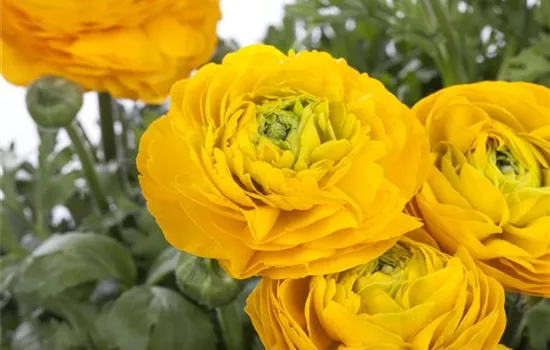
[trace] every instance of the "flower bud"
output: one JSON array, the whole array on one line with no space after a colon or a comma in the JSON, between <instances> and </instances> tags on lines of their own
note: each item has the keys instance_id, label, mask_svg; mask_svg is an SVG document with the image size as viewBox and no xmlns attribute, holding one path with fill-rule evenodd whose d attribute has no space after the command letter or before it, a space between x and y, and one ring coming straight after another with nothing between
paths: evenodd
<instances>
[{"instance_id":1,"label":"flower bud","mask_svg":"<svg viewBox=\"0 0 550 350\"><path fill-rule=\"evenodd\" d=\"M201 304L211 307L219 307L230 303L236 298L243 287L243 282L232 278L221 268L216 260L202 258L182 252L175 273L178 286L181 291L185 294Z\"/></svg>"},{"instance_id":2,"label":"flower bud","mask_svg":"<svg viewBox=\"0 0 550 350\"><path fill-rule=\"evenodd\" d=\"M47 76L39 79L32 83L27 90L26 99L27 108L31 116L38 125L48 128L58 128L67 126L74 120L83 104L83 91L80 86L68 80L58 77Z\"/></svg>"}]
</instances>

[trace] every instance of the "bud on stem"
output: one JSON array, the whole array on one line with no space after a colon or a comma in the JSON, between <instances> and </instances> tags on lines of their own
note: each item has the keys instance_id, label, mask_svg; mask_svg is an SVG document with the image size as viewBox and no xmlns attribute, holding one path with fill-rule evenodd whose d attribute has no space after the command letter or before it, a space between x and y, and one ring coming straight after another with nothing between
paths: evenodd
<instances>
[{"instance_id":1,"label":"bud on stem","mask_svg":"<svg viewBox=\"0 0 550 350\"><path fill-rule=\"evenodd\" d=\"M47 128L59 128L67 126L75 119L83 103L82 89L77 84L63 78L47 76L39 79L32 83L27 90L26 99L27 108L31 116L38 125Z\"/></svg>"},{"instance_id":2,"label":"bud on stem","mask_svg":"<svg viewBox=\"0 0 550 350\"><path fill-rule=\"evenodd\" d=\"M230 277L220 266L217 261L198 257L182 252L175 272L178 286L182 292L202 304L211 307L219 307L231 303L237 296L243 287L242 281L236 280Z\"/></svg>"}]
</instances>

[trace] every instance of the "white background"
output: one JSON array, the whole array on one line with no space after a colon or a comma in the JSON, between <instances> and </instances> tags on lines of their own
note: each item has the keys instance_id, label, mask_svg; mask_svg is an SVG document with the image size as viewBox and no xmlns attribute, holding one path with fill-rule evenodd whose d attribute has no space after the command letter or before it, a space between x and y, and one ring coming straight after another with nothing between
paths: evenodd
<instances>
[{"instance_id":1,"label":"white background","mask_svg":"<svg viewBox=\"0 0 550 350\"><path fill-rule=\"evenodd\" d=\"M264 35L268 26L272 24L279 24L283 16L283 5L292 2L291 0L221 0L222 18L218 25L218 35L223 38L233 38L242 46L258 43ZM25 102L25 88L13 86L0 77L0 147L5 148L14 140L16 151L21 157L32 158L38 145L38 140L34 123L26 111ZM97 124L98 117L97 106L97 96L93 93L86 93L84 105L78 117L87 131L88 135L93 142L98 142L100 136ZM66 135L60 134L60 142L66 145L67 139Z\"/></svg>"}]
</instances>

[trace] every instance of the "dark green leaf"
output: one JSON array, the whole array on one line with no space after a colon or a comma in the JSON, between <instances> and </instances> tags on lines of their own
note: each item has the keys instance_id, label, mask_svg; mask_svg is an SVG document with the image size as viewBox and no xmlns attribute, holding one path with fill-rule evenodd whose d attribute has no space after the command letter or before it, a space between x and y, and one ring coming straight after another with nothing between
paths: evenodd
<instances>
[{"instance_id":1,"label":"dark green leaf","mask_svg":"<svg viewBox=\"0 0 550 350\"><path fill-rule=\"evenodd\" d=\"M125 228L122 233L124 241L130 246L133 253L138 256L152 260L156 258L168 245L161 230L156 223L154 219L149 213L146 208L140 208L135 216L137 228Z\"/></svg>"},{"instance_id":2,"label":"dark green leaf","mask_svg":"<svg viewBox=\"0 0 550 350\"><path fill-rule=\"evenodd\" d=\"M528 343L533 350L548 350L550 347L550 299L547 299L528 312L525 316L526 328L528 339Z\"/></svg>"},{"instance_id":3,"label":"dark green leaf","mask_svg":"<svg viewBox=\"0 0 550 350\"><path fill-rule=\"evenodd\" d=\"M179 258L179 251L171 247L167 247L155 260L148 271L146 283L150 285L153 285L157 283L161 280L167 275L174 272L177 266Z\"/></svg>"},{"instance_id":4,"label":"dark green leaf","mask_svg":"<svg viewBox=\"0 0 550 350\"><path fill-rule=\"evenodd\" d=\"M14 209L8 207L8 203L9 199L4 200L0 204L2 206L0 214L0 250L4 252L8 252L20 255L25 255L25 250L21 247L20 240L29 228L29 221L25 218L25 214L21 211L17 203Z\"/></svg>"},{"instance_id":5,"label":"dark green leaf","mask_svg":"<svg viewBox=\"0 0 550 350\"><path fill-rule=\"evenodd\" d=\"M110 339L119 350L176 350L215 349L215 336L208 316L201 310L187 301L179 294L168 289L157 287L140 286L132 289L124 293L116 302L108 318L108 328L110 332Z\"/></svg>"},{"instance_id":6,"label":"dark green leaf","mask_svg":"<svg viewBox=\"0 0 550 350\"><path fill-rule=\"evenodd\" d=\"M540 37L534 42L532 46L524 50L515 57L509 60L504 67L501 77L503 79L515 81L520 81L537 82L550 74L550 35L544 34L541 33Z\"/></svg>"},{"instance_id":7,"label":"dark green leaf","mask_svg":"<svg viewBox=\"0 0 550 350\"><path fill-rule=\"evenodd\" d=\"M44 323L26 322L21 324L17 329L12 340L12 350L82 350L87 349L86 342L65 323L52 322L48 323Z\"/></svg>"},{"instance_id":8,"label":"dark green leaf","mask_svg":"<svg viewBox=\"0 0 550 350\"><path fill-rule=\"evenodd\" d=\"M56 295L68 288L76 286L86 282L107 279L117 279L127 287L132 285L136 277L136 267L132 258L125 248L112 238L93 234L68 233L63 235L54 235L35 250L28 260L15 289L16 293L30 303L39 304L48 298Z\"/></svg>"},{"instance_id":9,"label":"dark green leaf","mask_svg":"<svg viewBox=\"0 0 550 350\"><path fill-rule=\"evenodd\" d=\"M99 312L92 304L80 302L77 301L64 295L61 295L56 297L51 298L44 303L44 308L66 321L71 327L74 333L78 335L79 339L83 339L87 344L96 349L106 349L105 341L100 334L100 332L97 327L97 321L99 316Z\"/></svg>"},{"instance_id":10,"label":"dark green leaf","mask_svg":"<svg viewBox=\"0 0 550 350\"><path fill-rule=\"evenodd\" d=\"M9 298L11 288L17 279L17 278L21 268L22 257L14 255L5 255L0 257L0 306L3 304L5 296Z\"/></svg>"}]
</instances>

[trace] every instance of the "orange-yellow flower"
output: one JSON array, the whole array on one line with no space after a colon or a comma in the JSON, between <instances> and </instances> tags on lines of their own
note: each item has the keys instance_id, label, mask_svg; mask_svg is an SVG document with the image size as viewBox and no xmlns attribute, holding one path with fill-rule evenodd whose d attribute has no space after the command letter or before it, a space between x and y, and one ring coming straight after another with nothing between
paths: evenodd
<instances>
[{"instance_id":1,"label":"orange-yellow flower","mask_svg":"<svg viewBox=\"0 0 550 350\"><path fill-rule=\"evenodd\" d=\"M216 24L220 17L218 0L184 0L180 1L164 0L119 0L97 1L63 0L42 1L28 0L1 0L1 46L2 56L1 71L5 78L13 84L24 86L44 75L60 76L75 81L88 90L107 91L116 97L138 99L150 102L158 102L167 96L174 81L187 77L192 70L207 61L215 48L216 40Z\"/></svg>"},{"instance_id":2,"label":"orange-yellow flower","mask_svg":"<svg viewBox=\"0 0 550 350\"><path fill-rule=\"evenodd\" d=\"M415 200L417 214L422 217L428 230L445 252L453 253L460 244L466 246L485 272L495 277L509 290L550 297L550 88L526 83L484 82L446 88L420 101L412 110L425 125L430 139L434 165L427 182Z\"/></svg>"},{"instance_id":3,"label":"orange-yellow flower","mask_svg":"<svg viewBox=\"0 0 550 350\"><path fill-rule=\"evenodd\" d=\"M287 56L270 46L250 46L227 56L221 65L211 64L204 66L192 78L177 83L171 91L171 111L150 126L141 140L137 164L142 188L149 210L156 218L168 241L177 248L199 256L218 259L232 276L242 278L258 274L278 278L294 277L345 270L386 250L403 234L419 226L419 221L401 212L407 201L413 197L425 179L429 167L428 144L423 129L410 110L386 90L380 82L349 67L343 59L337 60L325 53L312 52L291 53Z\"/></svg>"},{"instance_id":4,"label":"orange-yellow flower","mask_svg":"<svg viewBox=\"0 0 550 350\"><path fill-rule=\"evenodd\" d=\"M493 278L484 274L477 266L465 249L460 249L455 257L449 256L430 246L407 239L403 239L378 258L342 272L296 279L275 280L264 278L248 298L246 310L266 349L296 349L300 350L357 349L387 350L410 349L424 350L433 349L477 350L502 348L497 345L505 329L504 292L502 286Z\"/></svg>"}]
</instances>

